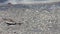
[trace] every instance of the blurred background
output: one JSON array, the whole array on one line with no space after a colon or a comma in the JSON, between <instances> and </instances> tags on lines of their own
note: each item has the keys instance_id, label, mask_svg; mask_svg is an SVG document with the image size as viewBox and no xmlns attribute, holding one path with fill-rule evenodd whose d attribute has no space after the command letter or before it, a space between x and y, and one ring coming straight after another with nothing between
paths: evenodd
<instances>
[{"instance_id":1,"label":"blurred background","mask_svg":"<svg viewBox=\"0 0 60 34\"><path fill-rule=\"evenodd\" d=\"M33 2L38 2L45 1L49 2L52 1L50 2L54 1L58 2L56 1L60 1L60 0L0 0L0 3L4 3L4 4L8 3L17 4L22 3Z\"/></svg>"}]
</instances>

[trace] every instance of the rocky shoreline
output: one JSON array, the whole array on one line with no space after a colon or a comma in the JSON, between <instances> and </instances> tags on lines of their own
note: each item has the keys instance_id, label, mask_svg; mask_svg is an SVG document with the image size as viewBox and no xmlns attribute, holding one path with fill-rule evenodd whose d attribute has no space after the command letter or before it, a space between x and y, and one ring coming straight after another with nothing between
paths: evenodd
<instances>
[{"instance_id":1,"label":"rocky shoreline","mask_svg":"<svg viewBox=\"0 0 60 34\"><path fill-rule=\"evenodd\" d=\"M0 7L0 34L60 34L60 2L56 3L47 4L49 3L45 4L36 4L32 5L34 4L30 5L19 4L15 5L7 5L9 4L1 6Z\"/></svg>"}]
</instances>

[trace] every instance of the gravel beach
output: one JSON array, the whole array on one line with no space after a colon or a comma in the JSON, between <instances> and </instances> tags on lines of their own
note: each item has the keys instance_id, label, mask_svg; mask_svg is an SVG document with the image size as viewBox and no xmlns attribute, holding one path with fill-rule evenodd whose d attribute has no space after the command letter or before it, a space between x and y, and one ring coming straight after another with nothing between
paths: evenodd
<instances>
[{"instance_id":1,"label":"gravel beach","mask_svg":"<svg viewBox=\"0 0 60 34\"><path fill-rule=\"evenodd\" d=\"M0 6L0 34L60 34L60 2L57 2L53 3L47 3L43 4L45 3L37 4L25 4L27 5L23 4L19 4L13 5L5 4L7 5Z\"/></svg>"}]
</instances>

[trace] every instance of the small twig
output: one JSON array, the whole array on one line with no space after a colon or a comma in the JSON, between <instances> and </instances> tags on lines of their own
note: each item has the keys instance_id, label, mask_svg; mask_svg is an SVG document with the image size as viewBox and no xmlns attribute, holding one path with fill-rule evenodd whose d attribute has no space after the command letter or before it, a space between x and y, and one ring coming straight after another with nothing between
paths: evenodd
<instances>
[{"instance_id":1,"label":"small twig","mask_svg":"<svg viewBox=\"0 0 60 34\"><path fill-rule=\"evenodd\" d=\"M12 24L14 23L5 23L8 25L16 25L16 23Z\"/></svg>"},{"instance_id":2,"label":"small twig","mask_svg":"<svg viewBox=\"0 0 60 34\"><path fill-rule=\"evenodd\" d=\"M3 20L7 21L5 23L8 25L21 25L23 23L18 23L15 21L11 19L9 19L3 18Z\"/></svg>"}]
</instances>

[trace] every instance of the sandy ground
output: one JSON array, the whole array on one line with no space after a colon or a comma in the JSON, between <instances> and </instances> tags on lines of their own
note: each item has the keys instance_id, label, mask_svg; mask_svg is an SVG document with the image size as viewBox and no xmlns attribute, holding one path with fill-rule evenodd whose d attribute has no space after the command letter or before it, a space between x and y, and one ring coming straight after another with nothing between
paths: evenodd
<instances>
[{"instance_id":1,"label":"sandy ground","mask_svg":"<svg viewBox=\"0 0 60 34\"><path fill-rule=\"evenodd\" d=\"M48 5L49 4L45 5L41 5L41 8L40 6L39 8L40 4L38 7L38 5L34 6L36 5L31 6L33 5L29 6L30 5L26 6L28 5L24 6L26 5L22 6L19 6L18 8L14 6L9 6L11 7L7 6L9 7L4 6L6 7L3 6L3 8L1 5L0 10L1 8L0 13L0 34L60 34L60 6L54 4L50 5L52 4ZM17 6L17 5L16 4L16 6ZM20 8L19 9L19 7L20 7ZM8 8L8 9L7 10L7 8Z\"/></svg>"}]
</instances>

